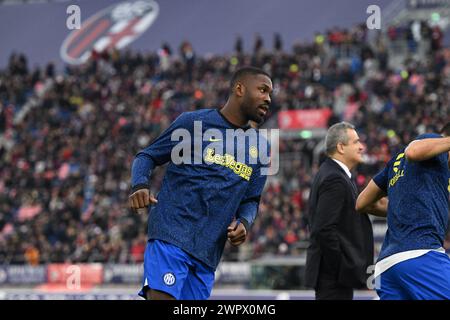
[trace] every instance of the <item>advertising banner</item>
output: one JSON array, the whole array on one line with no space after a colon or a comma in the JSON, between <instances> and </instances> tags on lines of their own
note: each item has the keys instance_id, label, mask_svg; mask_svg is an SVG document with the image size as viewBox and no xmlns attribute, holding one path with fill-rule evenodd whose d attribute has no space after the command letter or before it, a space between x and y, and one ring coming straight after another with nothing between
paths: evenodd
<instances>
[{"instance_id":1,"label":"advertising banner","mask_svg":"<svg viewBox=\"0 0 450 320\"><path fill-rule=\"evenodd\" d=\"M45 282L47 277L46 268L45 266L14 265L6 266L0 266L0 285L5 284L37 284Z\"/></svg>"},{"instance_id":2,"label":"advertising banner","mask_svg":"<svg viewBox=\"0 0 450 320\"><path fill-rule=\"evenodd\" d=\"M48 283L53 284L64 284L68 282L78 284L98 284L102 283L103 279L103 265L98 263L94 263L90 264L49 264L47 270L47 277Z\"/></svg>"},{"instance_id":3,"label":"advertising banner","mask_svg":"<svg viewBox=\"0 0 450 320\"><path fill-rule=\"evenodd\" d=\"M323 109L296 110L279 111L278 115L278 124L280 129L290 130L307 129L311 129L326 128L328 125L328 121L332 113L330 109L327 108Z\"/></svg>"}]
</instances>

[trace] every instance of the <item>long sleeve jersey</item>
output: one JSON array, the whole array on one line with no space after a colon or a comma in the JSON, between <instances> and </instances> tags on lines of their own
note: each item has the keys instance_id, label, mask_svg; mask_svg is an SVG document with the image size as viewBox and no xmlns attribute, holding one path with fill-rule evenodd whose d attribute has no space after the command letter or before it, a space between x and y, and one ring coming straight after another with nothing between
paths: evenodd
<instances>
[{"instance_id":1,"label":"long sleeve jersey","mask_svg":"<svg viewBox=\"0 0 450 320\"><path fill-rule=\"evenodd\" d=\"M183 113L149 146L137 154L132 165L132 192L145 187L149 189L151 172L157 166L169 162L157 199L158 203L150 208L148 223L148 239L158 239L174 244L209 266L215 269L220 261L227 237L227 228L234 218L239 218L248 231L257 214L260 199L267 177L261 169L268 166L267 161L261 162L261 156L265 154L266 160L270 155L270 147L266 139L259 134L257 130L249 128L239 128L230 123L217 109L206 109L197 111Z\"/></svg>"}]
</instances>

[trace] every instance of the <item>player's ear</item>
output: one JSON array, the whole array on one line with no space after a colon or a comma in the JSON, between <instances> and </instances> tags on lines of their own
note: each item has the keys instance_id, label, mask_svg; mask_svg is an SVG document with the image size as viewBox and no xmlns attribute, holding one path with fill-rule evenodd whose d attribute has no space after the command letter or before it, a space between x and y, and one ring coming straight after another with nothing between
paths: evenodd
<instances>
[{"instance_id":1,"label":"player's ear","mask_svg":"<svg viewBox=\"0 0 450 320\"><path fill-rule=\"evenodd\" d=\"M245 87L241 82L237 82L235 86L235 92L236 96L240 97L244 96L245 92Z\"/></svg>"}]
</instances>

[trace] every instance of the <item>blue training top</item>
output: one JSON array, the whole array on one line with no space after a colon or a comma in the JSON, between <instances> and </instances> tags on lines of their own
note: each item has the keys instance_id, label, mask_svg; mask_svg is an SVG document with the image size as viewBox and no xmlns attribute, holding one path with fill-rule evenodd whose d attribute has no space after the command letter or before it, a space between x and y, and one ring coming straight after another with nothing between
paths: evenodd
<instances>
[{"instance_id":1,"label":"blue training top","mask_svg":"<svg viewBox=\"0 0 450 320\"><path fill-rule=\"evenodd\" d=\"M234 218L239 218L248 231L256 216L260 199L267 177L261 174L262 165L260 159L261 154L268 156L270 147L266 139L258 137L258 131L249 127L239 128L230 123L217 109L206 109L197 111L183 113L149 146L137 154L132 165L132 192L142 188L149 188L151 172L155 167L170 161L158 197L158 203L151 208L148 223L148 239L159 239L174 244L211 267L216 268L223 252L227 237L227 228ZM190 153L188 157L192 163L174 163L173 154L186 156L185 152ZM238 137L227 139L227 129L231 129ZM215 128L215 133L208 138L204 134L207 129L210 134ZM257 137L257 141L249 138L250 133ZM180 147L186 147L182 152ZM194 138L194 131L198 134ZM178 137L173 138L172 134Z\"/></svg>"},{"instance_id":2,"label":"blue training top","mask_svg":"<svg viewBox=\"0 0 450 320\"><path fill-rule=\"evenodd\" d=\"M387 219L388 229L381 250L378 261L398 252L420 249L435 249L443 246L448 222L449 171L448 166L448 153L443 153L430 159L418 162L408 161L403 150L390 160L384 169L373 178L374 182L387 194L389 198ZM416 140L428 138L443 138L437 134L422 134Z\"/></svg>"}]
</instances>

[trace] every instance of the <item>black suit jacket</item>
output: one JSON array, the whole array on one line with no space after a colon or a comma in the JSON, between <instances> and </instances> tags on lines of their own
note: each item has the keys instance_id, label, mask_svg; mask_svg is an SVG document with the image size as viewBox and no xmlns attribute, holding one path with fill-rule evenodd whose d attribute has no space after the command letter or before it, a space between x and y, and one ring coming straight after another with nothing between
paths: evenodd
<instances>
[{"instance_id":1,"label":"black suit jacket","mask_svg":"<svg viewBox=\"0 0 450 320\"><path fill-rule=\"evenodd\" d=\"M312 185L309 202L309 214L310 244L308 249L305 273L305 286L316 288L319 277L323 276L334 279L341 285L356 288L365 288L367 279L370 275L367 271L367 267L373 264L373 235L371 222L366 214L356 213L355 204L357 196L357 190L355 185L341 167L332 158L327 158L321 165Z\"/></svg>"}]
</instances>

